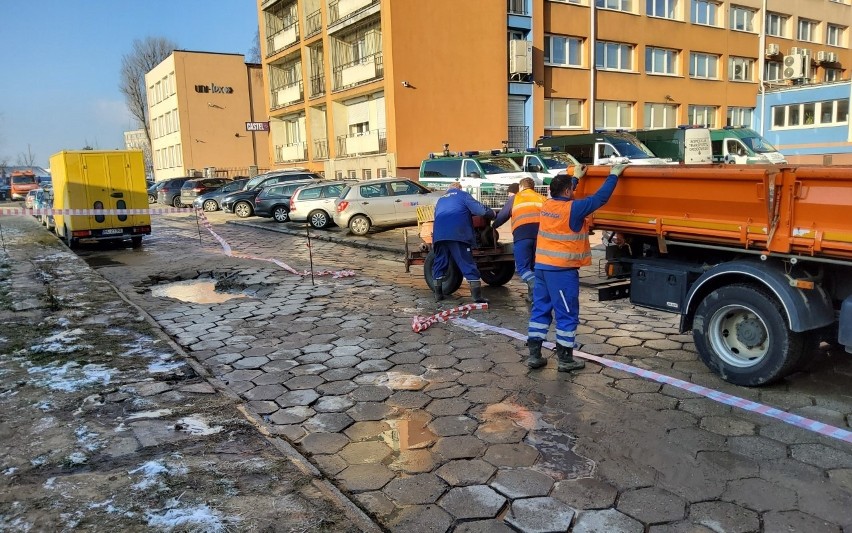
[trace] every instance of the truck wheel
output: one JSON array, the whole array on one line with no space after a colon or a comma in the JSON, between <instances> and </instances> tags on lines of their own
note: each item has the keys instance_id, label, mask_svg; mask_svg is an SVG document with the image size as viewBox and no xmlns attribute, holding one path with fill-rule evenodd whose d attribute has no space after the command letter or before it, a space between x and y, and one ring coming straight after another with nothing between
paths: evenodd
<instances>
[{"instance_id":1,"label":"truck wheel","mask_svg":"<svg viewBox=\"0 0 852 533\"><path fill-rule=\"evenodd\" d=\"M489 270L481 269L480 272L481 280L491 286L500 286L504 285L510 281L514 275L515 271L515 263L505 262L495 264L493 269Z\"/></svg>"},{"instance_id":2,"label":"truck wheel","mask_svg":"<svg viewBox=\"0 0 852 533\"><path fill-rule=\"evenodd\" d=\"M757 287L742 284L718 288L707 296L696 309L693 324L693 335L696 347L703 362L724 380L737 385L750 386L770 384L783 378L794 371L805 350L807 334L789 331L782 307L773 297Z\"/></svg>"},{"instance_id":3,"label":"truck wheel","mask_svg":"<svg viewBox=\"0 0 852 533\"><path fill-rule=\"evenodd\" d=\"M458 290L462 282L462 277L461 273L455 264L451 261L449 265L448 270L445 274L442 285L442 293L448 296ZM433 264L435 259L435 251L430 251L427 255L424 261L424 278L430 290L434 290L434 279L432 273Z\"/></svg>"},{"instance_id":4,"label":"truck wheel","mask_svg":"<svg viewBox=\"0 0 852 533\"><path fill-rule=\"evenodd\" d=\"M65 226L63 238L65 242L69 249L76 249L78 246L78 240L71 236L71 232Z\"/></svg>"},{"instance_id":5,"label":"truck wheel","mask_svg":"<svg viewBox=\"0 0 852 533\"><path fill-rule=\"evenodd\" d=\"M131 244L132 248L137 249L141 247L142 246L143 238L140 236L133 236L135 237L131 237Z\"/></svg>"}]
</instances>

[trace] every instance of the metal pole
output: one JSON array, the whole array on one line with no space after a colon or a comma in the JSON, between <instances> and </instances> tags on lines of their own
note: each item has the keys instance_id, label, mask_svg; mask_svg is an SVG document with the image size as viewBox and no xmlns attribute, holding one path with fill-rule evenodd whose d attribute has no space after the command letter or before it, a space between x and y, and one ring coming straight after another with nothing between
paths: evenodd
<instances>
[{"instance_id":1,"label":"metal pole","mask_svg":"<svg viewBox=\"0 0 852 533\"><path fill-rule=\"evenodd\" d=\"M196 209L195 214L195 219L197 227L199 242L199 246L203 245L200 228L199 218L198 216L198 212Z\"/></svg>"},{"instance_id":2,"label":"metal pole","mask_svg":"<svg viewBox=\"0 0 852 533\"><path fill-rule=\"evenodd\" d=\"M590 45L589 56L590 60L589 69L589 74L590 78L589 85L589 101L588 118L589 122L588 126L590 134L595 132L595 103L596 81L596 24L596 1L589 2L590 10L590 35L589 39Z\"/></svg>"},{"instance_id":3,"label":"metal pole","mask_svg":"<svg viewBox=\"0 0 852 533\"><path fill-rule=\"evenodd\" d=\"M309 259L311 279L312 285L315 285L314 273L314 269L312 255L312 249L310 235L310 224L306 224L306 228L307 242L309 253Z\"/></svg>"}]
</instances>

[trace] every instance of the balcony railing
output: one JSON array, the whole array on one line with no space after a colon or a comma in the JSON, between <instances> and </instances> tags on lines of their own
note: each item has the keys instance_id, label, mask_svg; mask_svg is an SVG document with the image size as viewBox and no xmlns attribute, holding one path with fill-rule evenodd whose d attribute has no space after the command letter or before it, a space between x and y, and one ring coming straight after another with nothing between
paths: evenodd
<instances>
[{"instance_id":1,"label":"balcony railing","mask_svg":"<svg viewBox=\"0 0 852 533\"><path fill-rule=\"evenodd\" d=\"M386 153L387 147L386 130L378 129L359 133L337 136L337 157L354 157L360 155L379 153Z\"/></svg>"},{"instance_id":2,"label":"balcony railing","mask_svg":"<svg viewBox=\"0 0 852 533\"><path fill-rule=\"evenodd\" d=\"M318 139L313 141L313 160L323 160L328 159L328 143L327 139Z\"/></svg>"},{"instance_id":3,"label":"balcony railing","mask_svg":"<svg viewBox=\"0 0 852 533\"><path fill-rule=\"evenodd\" d=\"M363 57L354 61L333 67L333 90L337 91L382 78L384 73L382 53L377 53L372 55Z\"/></svg>"},{"instance_id":4,"label":"balcony railing","mask_svg":"<svg viewBox=\"0 0 852 533\"><path fill-rule=\"evenodd\" d=\"M267 38L267 56L273 55L297 42L299 38L299 27L298 20L292 20L283 29Z\"/></svg>"},{"instance_id":5,"label":"balcony railing","mask_svg":"<svg viewBox=\"0 0 852 533\"><path fill-rule=\"evenodd\" d=\"M354 17L365 8L379 3L379 0L333 0L328 4L329 12L329 18L328 25L330 26Z\"/></svg>"},{"instance_id":6,"label":"balcony railing","mask_svg":"<svg viewBox=\"0 0 852 533\"><path fill-rule=\"evenodd\" d=\"M529 144L529 126L509 126L508 133L509 148L516 148L523 151Z\"/></svg>"},{"instance_id":7,"label":"balcony railing","mask_svg":"<svg viewBox=\"0 0 852 533\"><path fill-rule=\"evenodd\" d=\"M322 25L321 12L322 11L318 10L314 12L307 15L305 19L306 33L305 38L308 38L322 31Z\"/></svg>"},{"instance_id":8,"label":"balcony railing","mask_svg":"<svg viewBox=\"0 0 852 533\"><path fill-rule=\"evenodd\" d=\"M298 81L287 85L283 85L272 89L271 94L271 109L277 109L304 100L304 92L302 79Z\"/></svg>"},{"instance_id":9,"label":"balcony railing","mask_svg":"<svg viewBox=\"0 0 852 533\"><path fill-rule=\"evenodd\" d=\"M529 14L527 9L526 0L508 0L508 5L507 10L509 14L522 15L527 15Z\"/></svg>"},{"instance_id":10,"label":"balcony railing","mask_svg":"<svg viewBox=\"0 0 852 533\"><path fill-rule=\"evenodd\" d=\"M310 94L311 98L321 96L325 94L325 80L323 75L319 75L311 77L310 82L311 92Z\"/></svg>"},{"instance_id":11,"label":"balcony railing","mask_svg":"<svg viewBox=\"0 0 852 533\"><path fill-rule=\"evenodd\" d=\"M307 150L306 143L301 142L287 144L275 145L275 162L280 163L294 161L302 161L307 160Z\"/></svg>"}]
</instances>

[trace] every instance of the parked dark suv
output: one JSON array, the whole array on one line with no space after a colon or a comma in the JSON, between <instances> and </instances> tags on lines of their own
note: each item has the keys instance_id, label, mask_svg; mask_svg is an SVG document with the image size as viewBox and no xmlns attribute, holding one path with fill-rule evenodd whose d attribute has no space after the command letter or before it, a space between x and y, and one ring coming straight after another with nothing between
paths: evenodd
<instances>
[{"instance_id":1,"label":"parked dark suv","mask_svg":"<svg viewBox=\"0 0 852 533\"><path fill-rule=\"evenodd\" d=\"M229 195L223 198L221 202L222 210L228 213L234 213L241 218L245 218L254 215L254 202L255 198L263 188L280 183L301 180L317 180L322 179L320 175L310 172L301 170L297 171L290 170L288 171L279 171L258 175L251 179L243 190Z\"/></svg>"},{"instance_id":2,"label":"parked dark suv","mask_svg":"<svg viewBox=\"0 0 852 533\"><path fill-rule=\"evenodd\" d=\"M294 192L301 187L311 184L319 183L313 180L307 181L300 181L281 183L263 188L259 194L255 197L254 204L254 214L259 217L272 218L278 222L289 222L290 200Z\"/></svg>"},{"instance_id":3,"label":"parked dark suv","mask_svg":"<svg viewBox=\"0 0 852 533\"><path fill-rule=\"evenodd\" d=\"M186 181L193 179L192 177L180 177L163 180L161 186L157 192L157 201L162 204L168 205L172 205L175 207L183 207L183 205L180 198L181 188Z\"/></svg>"},{"instance_id":4,"label":"parked dark suv","mask_svg":"<svg viewBox=\"0 0 852 533\"><path fill-rule=\"evenodd\" d=\"M186 206L191 206L197 197L205 193L219 188L231 181L229 178L197 178L188 180L182 185L180 195L180 203Z\"/></svg>"}]
</instances>

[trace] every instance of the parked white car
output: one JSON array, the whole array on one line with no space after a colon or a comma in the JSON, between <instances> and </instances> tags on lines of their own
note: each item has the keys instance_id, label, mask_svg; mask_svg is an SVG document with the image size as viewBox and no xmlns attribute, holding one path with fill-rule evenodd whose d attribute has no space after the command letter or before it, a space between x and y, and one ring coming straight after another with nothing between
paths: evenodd
<instances>
[{"instance_id":1,"label":"parked white car","mask_svg":"<svg viewBox=\"0 0 852 533\"><path fill-rule=\"evenodd\" d=\"M443 193L433 191L408 179L400 178L381 178L349 184L335 202L336 208L333 215L334 222L341 227L348 227L351 233L364 236L373 226L411 224L417 222L417 206L434 205Z\"/></svg>"},{"instance_id":2,"label":"parked white car","mask_svg":"<svg viewBox=\"0 0 852 533\"><path fill-rule=\"evenodd\" d=\"M332 224L332 215L336 210L335 201L350 181L337 180L339 181L326 181L301 187L294 192L290 199L289 206L289 219L293 222L307 222L316 229L323 229Z\"/></svg>"}]
</instances>

